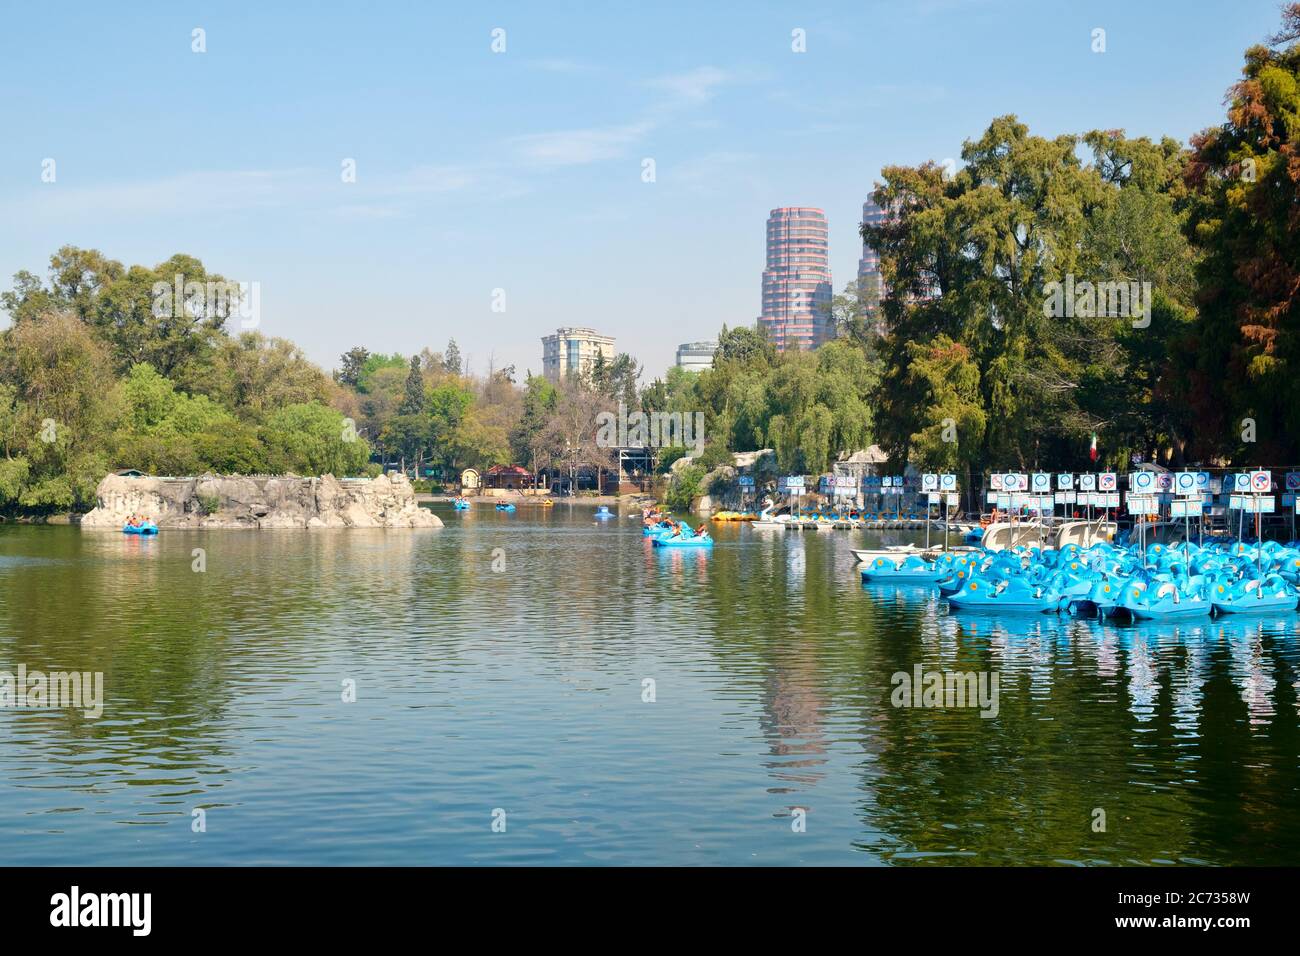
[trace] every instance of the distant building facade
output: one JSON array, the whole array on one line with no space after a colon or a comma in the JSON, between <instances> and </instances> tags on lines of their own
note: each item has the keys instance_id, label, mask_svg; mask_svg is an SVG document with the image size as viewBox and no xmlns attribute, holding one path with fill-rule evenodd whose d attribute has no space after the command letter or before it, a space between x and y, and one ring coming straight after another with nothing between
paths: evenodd
<instances>
[{"instance_id":1,"label":"distant building facade","mask_svg":"<svg viewBox=\"0 0 1300 956\"><path fill-rule=\"evenodd\" d=\"M543 375L548 380L556 384L568 375L581 373L588 370L595 362L598 355L603 355L607 363L615 358L615 339L587 328L559 328L555 334L542 337L543 349Z\"/></svg>"},{"instance_id":2,"label":"distant building facade","mask_svg":"<svg viewBox=\"0 0 1300 956\"><path fill-rule=\"evenodd\" d=\"M676 353L676 365L688 371L696 372L711 369L715 352L718 346L718 341L702 341L680 344Z\"/></svg>"},{"instance_id":3,"label":"distant building facade","mask_svg":"<svg viewBox=\"0 0 1300 956\"><path fill-rule=\"evenodd\" d=\"M885 294L880 268L879 255L864 240L857 275L859 297L867 303L869 308L877 309ZM886 221L886 212L873 202L869 200L863 204L862 225L878 227Z\"/></svg>"},{"instance_id":4,"label":"distant building facade","mask_svg":"<svg viewBox=\"0 0 1300 956\"><path fill-rule=\"evenodd\" d=\"M828 224L823 210L812 207L782 207L772 210L767 221L766 244L766 266L762 275L762 312L758 321L778 351L816 348L835 336L829 309L832 296L832 284L828 253Z\"/></svg>"}]
</instances>

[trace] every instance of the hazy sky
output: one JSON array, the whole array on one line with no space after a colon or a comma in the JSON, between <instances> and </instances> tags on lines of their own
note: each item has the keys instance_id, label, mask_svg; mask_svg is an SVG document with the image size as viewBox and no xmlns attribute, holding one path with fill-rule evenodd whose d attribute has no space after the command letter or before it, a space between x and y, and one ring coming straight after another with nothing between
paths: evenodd
<instances>
[{"instance_id":1,"label":"hazy sky","mask_svg":"<svg viewBox=\"0 0 1300 956\"><path fill-rule=\"evenodd\" d=\"M1242 51L1277 28L1276 0L1073 2L1053 0L933 0L838 3L314 3L295 14L264 3L172 3L5 3L0 48L0 278L24 268L44 274L50 253L66 243L96 248L126 263L156 264L176 252L189 252L228 277L261 283L261 331L293 339L327 369L351 345L408 353L456 338L478 372L493 361L541 371L541 336L561 325L587 325L612 335L655 376L672 363L675 347L758 316L766 213L779 205L818 205L828 212L835 288L855 278L861 205L883 165L952 158L997 115L1013 112L1040 134L1119 127L1134 135L1186 137L1223 119L1223 92L1239 75ZM194 28L206 31L206 53L191 52ZM56 160L56 182L40 181L46 158ZM1093 53L1092 30L1105 29L1105 53ZM341 181L346 158L356 160L356 183ZM806 33L806 52L791 51L795 28ZM491 51L496 28L505 30L505 53ZM505 290L505 313L491 310L496 288ZM655 182L643 182L644 159L655 162Z\"/></svg>"}]
</instances>

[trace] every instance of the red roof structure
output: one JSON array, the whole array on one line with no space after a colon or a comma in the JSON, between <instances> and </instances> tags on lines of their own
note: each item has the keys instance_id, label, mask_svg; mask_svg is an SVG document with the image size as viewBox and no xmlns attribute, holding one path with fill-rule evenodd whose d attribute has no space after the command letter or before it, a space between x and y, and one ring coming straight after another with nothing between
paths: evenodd
<instances>
[{"instance_id":1,"label":"red roof structure","mask_svg":"<svg viewBox=\"0 0 1300 956\"><path fill-rule=\"evenodd\" d=\"M518 465L499 465L490 466L484 473L484 483L487 488L525 488L532 487L534 480L532 473Z\"/></svg>"}]
</instances>

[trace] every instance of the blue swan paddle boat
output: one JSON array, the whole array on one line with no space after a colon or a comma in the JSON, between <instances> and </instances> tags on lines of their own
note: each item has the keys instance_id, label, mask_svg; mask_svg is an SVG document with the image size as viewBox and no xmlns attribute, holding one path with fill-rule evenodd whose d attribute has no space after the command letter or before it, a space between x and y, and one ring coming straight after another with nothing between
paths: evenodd
<instances>
[{"instance_id":1,"label":"blue swan paddle boat","mask_svg":"<svg viewBox=\"0 0 1300 956\"><path fill-rule=\"evenodd\" d=\"M888 558L878 557L860 572L863 581L876 581L888 583L935 583L953 573L949 568L939 566L916 555L910 555L898 564Z\"/></svg>"},{"instance_id":2,"label":"blue swan paddle boat","mask_svg":"<svg viewBox=\"0 0 1300 956\"><path fill-rule=\"evenodd\" d=\"M1013 577L999 581L977 578L970 581L963 590L950 595L947 599L952 608L964 611L994 611L1047 613L1056 611L1061 601L1060 593L1044 585L1031 583L1022 577Z\"/></svg>"},{"instance_id":3,"label":"blue swan paddle boat","mask_svg":"<svg viewBox=\"0 0 1300 956\"><path fill-rule=\"evenodd\" d=\"M652 544L656 547L713 547L713 538L707 534L701 535L694 534L687 525L683 524L683 533L677 534L672 532L660 533L651 536Z\"/></svg>"},{"instance_id":4,"label":"blue swan paddle boat","mask_svg":"<svg viewBox=\"0 0 1300 956\"><path fill-rule=\"evenodd\" d=\"M1299 598L1295 589L1276 573L1270 573L1262 579L1239 580L1234 584L1218 583L1212 591L1211 598L1215 611L1221 614L1271 612L1296 609Z\"/></svg>"}]
</instances>

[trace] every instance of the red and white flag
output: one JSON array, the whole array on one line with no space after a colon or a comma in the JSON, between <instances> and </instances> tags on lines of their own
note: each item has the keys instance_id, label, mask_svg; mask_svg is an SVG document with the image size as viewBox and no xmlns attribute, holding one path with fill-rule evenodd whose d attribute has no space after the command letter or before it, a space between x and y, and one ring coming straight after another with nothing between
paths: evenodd
<instances>
[{"instance_id":1,"label":"red and white flag","mask_svg":"<svg viewBox=\"0 0 1300 956\"><path fill-rule=\"evenodd\" d=\"M1098 457L1097 442L1097 434L1092 432L1089 453L1090 462L1096 462Z\"/></svg>"}]
</instances>

